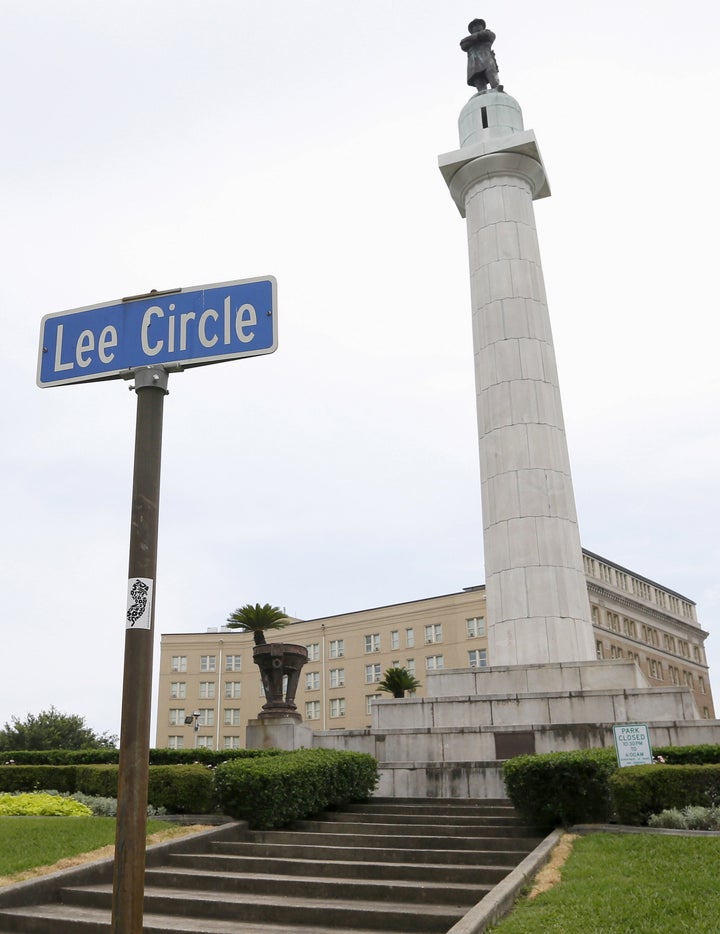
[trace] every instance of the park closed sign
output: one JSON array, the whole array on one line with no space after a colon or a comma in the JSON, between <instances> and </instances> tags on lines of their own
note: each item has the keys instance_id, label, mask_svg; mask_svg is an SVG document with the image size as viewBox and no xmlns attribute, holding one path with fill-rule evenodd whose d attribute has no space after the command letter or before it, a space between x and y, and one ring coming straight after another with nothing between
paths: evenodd
<instances>
[{"instance_id":1,"label":"park closed sign","mask_svg":"<svg viewBox=\"0 0 720 934\"><path fill-rule=\"evenodd\" d=\"M644 724L624 724L613 726L613 732L617 758L619 767L646 764L652 764L653 760L652 751L650 744L648 727Z\"/></svg>"}]
</instances>

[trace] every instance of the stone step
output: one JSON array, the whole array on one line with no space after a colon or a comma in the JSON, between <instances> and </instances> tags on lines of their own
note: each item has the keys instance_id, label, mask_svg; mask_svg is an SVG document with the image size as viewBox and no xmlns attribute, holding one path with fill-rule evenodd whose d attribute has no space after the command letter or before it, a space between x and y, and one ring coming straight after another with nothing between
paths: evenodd
<instances>
[{"instance_id":1,"label":"stone step","mask_svg":"<svg viewBox=\"0 0 720 934\"><path fill-rule=\"evenodd\" d=\"M358 833L354 827L347 832L338 830L334 833L328 830L326 824L320 827L283 831L252 831L248 833L249 842L282 844L327 845L331 837L333 846L348 847L365 846L361 839L371 837L368 843L378 842L387 851L419 848L432 850L436 848L466 850L485 850L496 849L525 851L533 848L542 838L510 835L461 836L451 833L412 833L401 834L385 832L381 829L368 830L366 834ZM311 825L316 822L299 822Z\"/></svg>"},{"instance_id":2,"label":"stone step","mask_svg":"<svg viewBox=\"0 0 720 934\"><path fill-rule=\"evenodd\" d=\"M207 854L171 854L168 867L198 868L204 871L231 872L243 873L257 871L278 876L296 876L323 875L326 871L338 878L362 878L412 881L421 882L455 882L472 885L496 883L504 877L517 860L509 858L506 865L466 865L433 863L375 862L352 860L334 860L330 863L326 860L316 859L251 856Z\"/></svg>"},{"instance_id":3,"label":"stone step","mask_svg":"<svg viewBox=\"0 0 720 934\"><path fill-rule=\"evenodd\" d=\"M239 874L226 871L201 869L197 867L164 867L146 870L146 886L154 888L173 888L185 891L189 888L210 892L252 893L259 895L308 898L329 900L340 899L347 901L370 900L381 902L415 900L420 903L449 904L472 906L493 887L489 884L468 884L444 881L425 881L421 883L403 880L362 879L333 876L334 866L328 867L328 875L279 877L258 871Z\"/></svg>"},{"instance_id":4,"label":"stone step","mask_svg":"<svg viewBox=\"0 0 720 934\"><path fill-rule=\"evenodd\" d=\"M421 825L446 827L453 826L473 827L482 830L488 827L518 827L526 829L526 823L518 816L504 816L499 814L485 815L458 815L430 812L423 814L408 812L403 813L386 810L378 811L362 810L326 812L321 816L323 821L339 823L382 823L406 826L411 825Z\"/></svg>"},{"instance_id":5,"label":"stone step","mask_svg":"<svg viewBox=\"0 0 720 934\"><path fill-rule=\"evenodd\" d=\"M330 820L321 820L303 820L294 822L290 830L310 833L349 834L381 836L395 844L398 836L442 836L474 839L494 837L501 838L526 838L528 834L527 825L500 826L493 823L479 827L447 822L395 823Z\"/></svg>"},{"instance_id":6,"label":"stone step","mask_svg":"<svg viewBox=\"0 0 720 934\"><path fill-rule=\"evenodd\" d=\"M111 927L111 911L91 908L79 909L59 903L5 910L0 917L0 931L4 934L79 934L109 934ZM343 927L341 932L336 926L320 926L314 925L310 928L303 924L293 923L254 923L244 922L240 930L236 920L215 920L205 918L161 915L146 913L143 920L143 934L398 934L397 929Z\"/></svg>"},{"instance_id":7,"label":"stone step","mask_svg":"<svg viewBox=\"0 0 720 934\"><path fill-rule=\"evenodd\" d=\"M336 840L334 845L328 845L327 835L314 835L321 838L319 842L299 842L277 841L273 843L257 842L217 842L213 848L216 853L231 855L261 856L333 860L337 859L376 862L389 862L399 858L404 862L415 863L432 863L468 865L484 864L514 866L530 851L531 847L519 849L481 848L463 850L458 848L448 849L442 848L442 841L437 848L425 848L419 845L401 850L387 846L361 847L355 845L356 838L352 837L347 846L339 846ZM303 838L298 834L296 841Z\"/></svg>"},{"instance_id":8,"label":"stone step","mask_svg":"<svg viewBox=\"0 0 720 934\"><path fill-rule=\"evenodd\" d=\"M396 932L411 931L429 934L443 934L465 914L467 906L423 904L420 912L416 901L379 904L375 901L355 900L350 906L343 902L331 903L324 899L293 896L280 897L249 893L223 892L222 899L207 897L207 893L197 888L179 890L149 886L145 890L145 912L150 913L218 920L233 921L239 926L247 923L296 923L301 915L304 924L314 931L318 925L335 926L341 932L350 927L363 926L371 930L379 928ZM62 903L79 907L109 909L112 901L112 884L62 888L60 895Z\"/></svg>"}]
</instances>

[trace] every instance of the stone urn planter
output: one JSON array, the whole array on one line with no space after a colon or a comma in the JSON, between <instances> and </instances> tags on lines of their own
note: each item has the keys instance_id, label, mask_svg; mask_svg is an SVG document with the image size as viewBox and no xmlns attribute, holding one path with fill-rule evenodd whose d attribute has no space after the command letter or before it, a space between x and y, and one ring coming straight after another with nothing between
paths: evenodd
<instances>
[{"instance_id":1,"label":"stone urn planter","mask_svg":"<svg viewBox=\"0 0 720 934\"><path fill-rule=\"evenodd\" d=\"M260 719L287 717L300 721L302 717L297 711L295 700L301 670L308 658L307 647L299 645L286 643L265 643L257 645L253 648L253 660L260 670L266 701L259 715ZM283 681L286 676L288 681L283 695Z\"/></svg>"}]
</instances>

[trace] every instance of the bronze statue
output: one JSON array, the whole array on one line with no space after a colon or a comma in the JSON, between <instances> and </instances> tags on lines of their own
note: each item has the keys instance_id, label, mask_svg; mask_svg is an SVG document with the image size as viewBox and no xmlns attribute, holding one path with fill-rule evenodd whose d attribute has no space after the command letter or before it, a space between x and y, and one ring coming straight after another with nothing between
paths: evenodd
<instances>
[{"instance_id":1,"label":"bronze statue","mask_svg":"<svg viewBox=\"0 0 720 934\"><path fill-rule=\"evenodd\" d=\"M478 92L486 90L488 84L494 89L500 88L497 62L493 51L491 47L496 37L492 31L486 28L486 22L481 19L474 19L468 26L470 34L461 40L460 47L468 54L467 77L468 85L475 87Z\"/></svg>"}]
</instances>

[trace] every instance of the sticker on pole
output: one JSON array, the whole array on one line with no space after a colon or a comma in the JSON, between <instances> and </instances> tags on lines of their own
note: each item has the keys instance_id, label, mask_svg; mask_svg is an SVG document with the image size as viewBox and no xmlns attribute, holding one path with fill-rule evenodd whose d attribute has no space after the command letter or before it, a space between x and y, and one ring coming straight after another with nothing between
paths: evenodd
<instances>
[{"instance_id":1,"label":"sticker on pole","mask_svg":"<svg viewBox=\"0 0 720 934\"><path fill-rule=\"evenodd\" d=\"M128 582L128 594L126 620L126 629L144 629L149 630L151 626L153 587L153 579L131 578Z\"/></svg>"},{"instance_id":2,"label":"sticker on pole","mask_svg":"<svg viewBox=\"0 0 720 934\"><path fill-rule=\"evenodd\" d=\"M641 724L614 725L613 731L617 757L619 767L647 764L652 764L653 760L647 725Z\"/></svg>"}]
</instances>

